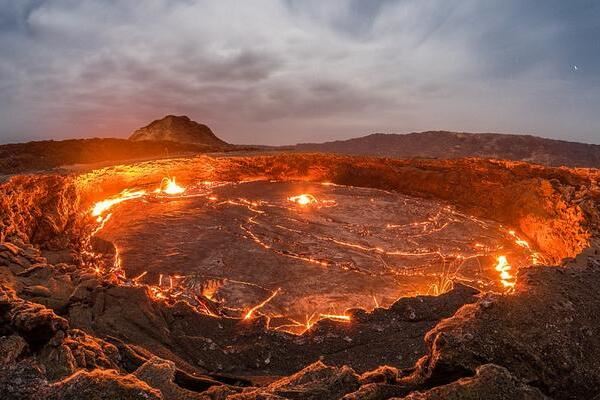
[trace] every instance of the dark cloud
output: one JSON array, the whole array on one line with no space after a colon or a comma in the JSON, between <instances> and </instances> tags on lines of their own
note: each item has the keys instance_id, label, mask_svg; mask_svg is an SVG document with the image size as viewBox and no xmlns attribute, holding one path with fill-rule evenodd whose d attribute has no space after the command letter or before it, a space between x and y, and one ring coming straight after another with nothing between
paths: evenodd
<instances>
[{"instance_id":1,"label":"dark cloud","mask_svg":"<svg viewBox=\"0 0 600 400\"><path fill-rule=\"evenodd\" d=\"M22 0L18 1L6 0L0 0L0 32L8 33L17 32L26 33L28 30L28 19L32 11L33 11L44 3L45 0Z\"/></svg>"},{"instance_id":2,"label":"dark cloud","mask_svg":"<svg viewBox=\"0 0 600 400\"><path fill-rule=\"evenodd\" d=\"M128 0L0 0L0 142L49 137L98 136L124 136L135 128L165 114L184 114L210 125L228 141L244 143L286 143L342 138L378 131L399 132L432 129L514 132L600 143L600 116L596 110L600 95L600 3L593 0L509 0L449 2L445 0L263 0L256 2L239 2L199 0L147 0L143 6Z\"/></svg>"}]
</instances>

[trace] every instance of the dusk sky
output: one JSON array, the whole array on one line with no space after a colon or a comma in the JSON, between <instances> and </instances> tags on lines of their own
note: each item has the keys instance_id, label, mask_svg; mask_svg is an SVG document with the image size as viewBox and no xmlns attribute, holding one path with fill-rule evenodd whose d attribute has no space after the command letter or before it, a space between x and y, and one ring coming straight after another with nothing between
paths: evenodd
<instances>
[{"instance_id":1,"label":"dusk sky","mask_svg":"<svg viewBox=\"0 0 600 400\"><path fill-rule=\"evenodd\" d=\"M241 1L145 0L0 0L0 143L78 137L127 137L131 131L167 114L186 115L209 126L226 142L252 144L287 144L349 138L376 132L399 133L429 130L518 133L600 144L600 0L405 0L353 1L319 0Z\"/></svg>"}]
</instances>

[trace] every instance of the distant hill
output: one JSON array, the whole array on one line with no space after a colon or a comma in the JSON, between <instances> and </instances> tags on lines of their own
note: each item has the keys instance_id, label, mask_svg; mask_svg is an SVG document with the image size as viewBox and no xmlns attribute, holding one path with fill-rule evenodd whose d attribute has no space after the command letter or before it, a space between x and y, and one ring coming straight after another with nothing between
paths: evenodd
<instances>
[{"instance_id":1,"label":"distant hill","mask_svg":"<svg viewBox=\"0 0 600 400\"><path fill-rule=\"evenodd\" d=\"M168 141L180 143L188 143L212 146L228 146L228 144L216 136L209 127L191 120L186 116L180 116L168 115L161 119L153 121L148 125L137 130L130 136L129 140L134 141L146 140L155 141Z\"/></svg>"},{"instance_id":2,"label":"distant hill","mask_svg":"<svg viewBox=\"0 0 600 400\"><path fill-rule=\"evenodd\" d=\"M86 164L127 160L145 158L154 158L194 153L229 151L254 150L252 146L243 146L231 145L218 138L208 126L192 121L186 116L177 116L169 115L161 119L153 121L148 125L135 131L129 139L105 138L36 141L23 143L0 145L0 174L12 174L28 171L43 170L75 164Z\"/></svg>"},{"instance_id":3,"label":"distant hill","mask_svg":"<svg viewBox=\"0 0 600 400\"><path fill-rule=\"evenodd\" d=\"M50 169L65 165L94 163L108 161L116 161L140 158L162 157L170 155L216 151L221 149L211 146L179 143L163 141L145 141L133 142L125 139L103 138L96 138L92 139L76 139L57 141L52 140L13 144L0 145L0 174L11 174L26 171Z\"/></svg>"},{"instance_id":4,"label":"distant hill","mask_svg":"<svg viewBox=\"0 0 600 400\"><path fill-rule=\"evenodd\" d=\"M353 139L320 143L308 143L295 145L294 149L300 151L329 152L333 153L367 155L406 158L422 157L427 158L448 158L477 157L519 160L554 166L562 165L600 168L600 145L587 144L548 139L527 135L496 134L488 133L461 133L442 131L430 131L426 132L405 134L374 134Z\"/></svg>"}]
</instances>

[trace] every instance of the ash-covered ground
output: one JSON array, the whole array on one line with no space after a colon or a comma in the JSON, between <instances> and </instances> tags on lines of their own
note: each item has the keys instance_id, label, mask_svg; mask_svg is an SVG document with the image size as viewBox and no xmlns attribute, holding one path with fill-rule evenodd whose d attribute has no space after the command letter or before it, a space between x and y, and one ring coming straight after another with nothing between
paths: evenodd
<instances>
[{"instance_id":1,"label":"ash-covered ground","mask_svg":"<svg viewBox=\"0 0 600 400\"><path fill-rule=\"evenodd\" d=\"M256 181L236 183L201 182L189 186L181 196L148 196L119 204L98 236L114 243L119 251L121 266L129 278L146 274L138 281L159 286L176 285L204 295L219 304L232 316L239 316L274 295L259 312L271 317L271 327L292 330L304 329L323 315L343 315L346 309L358 307L370 310L378 306L387 307L400 297L421 294L437 294L451 288L451 281L464 283L483 289L500 289L499 273L495 268L498 256L505 255L513 265L513 274L521 266L531 264L532 250L516 243L508 228L489 220L480 219L461 213L446 203L381 190L326 184L299 182ZM302 205L289 198L301 194L311 194L313 203Z\"/></svg>"}]
</instances>

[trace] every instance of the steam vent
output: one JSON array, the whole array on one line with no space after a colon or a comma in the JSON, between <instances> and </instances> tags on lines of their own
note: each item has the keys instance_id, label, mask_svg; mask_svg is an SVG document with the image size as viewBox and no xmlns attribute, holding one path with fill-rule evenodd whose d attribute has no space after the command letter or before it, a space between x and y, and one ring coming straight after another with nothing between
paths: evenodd
<instances>
[{"instance_id":1,"label":"steam vent","mask_svg":"<svg viewBox=\"0 0 600 400\"><path fill-rule=\"evenodd\" d=\"M446 160L409 160L295 152L245 155L233 152L226 155L199 154L129 162L104 161L104 166L65 167L58 171L6 175L0 187L0 304L0 398L229 399L549 399L585 399L600 389L600 291L600 265L598 253L600 171L477 158ZM224 143L207 128L184 117L167 117L137 131L128 142L166 140L220 146Z\"/></svg>"}]
</instances>

